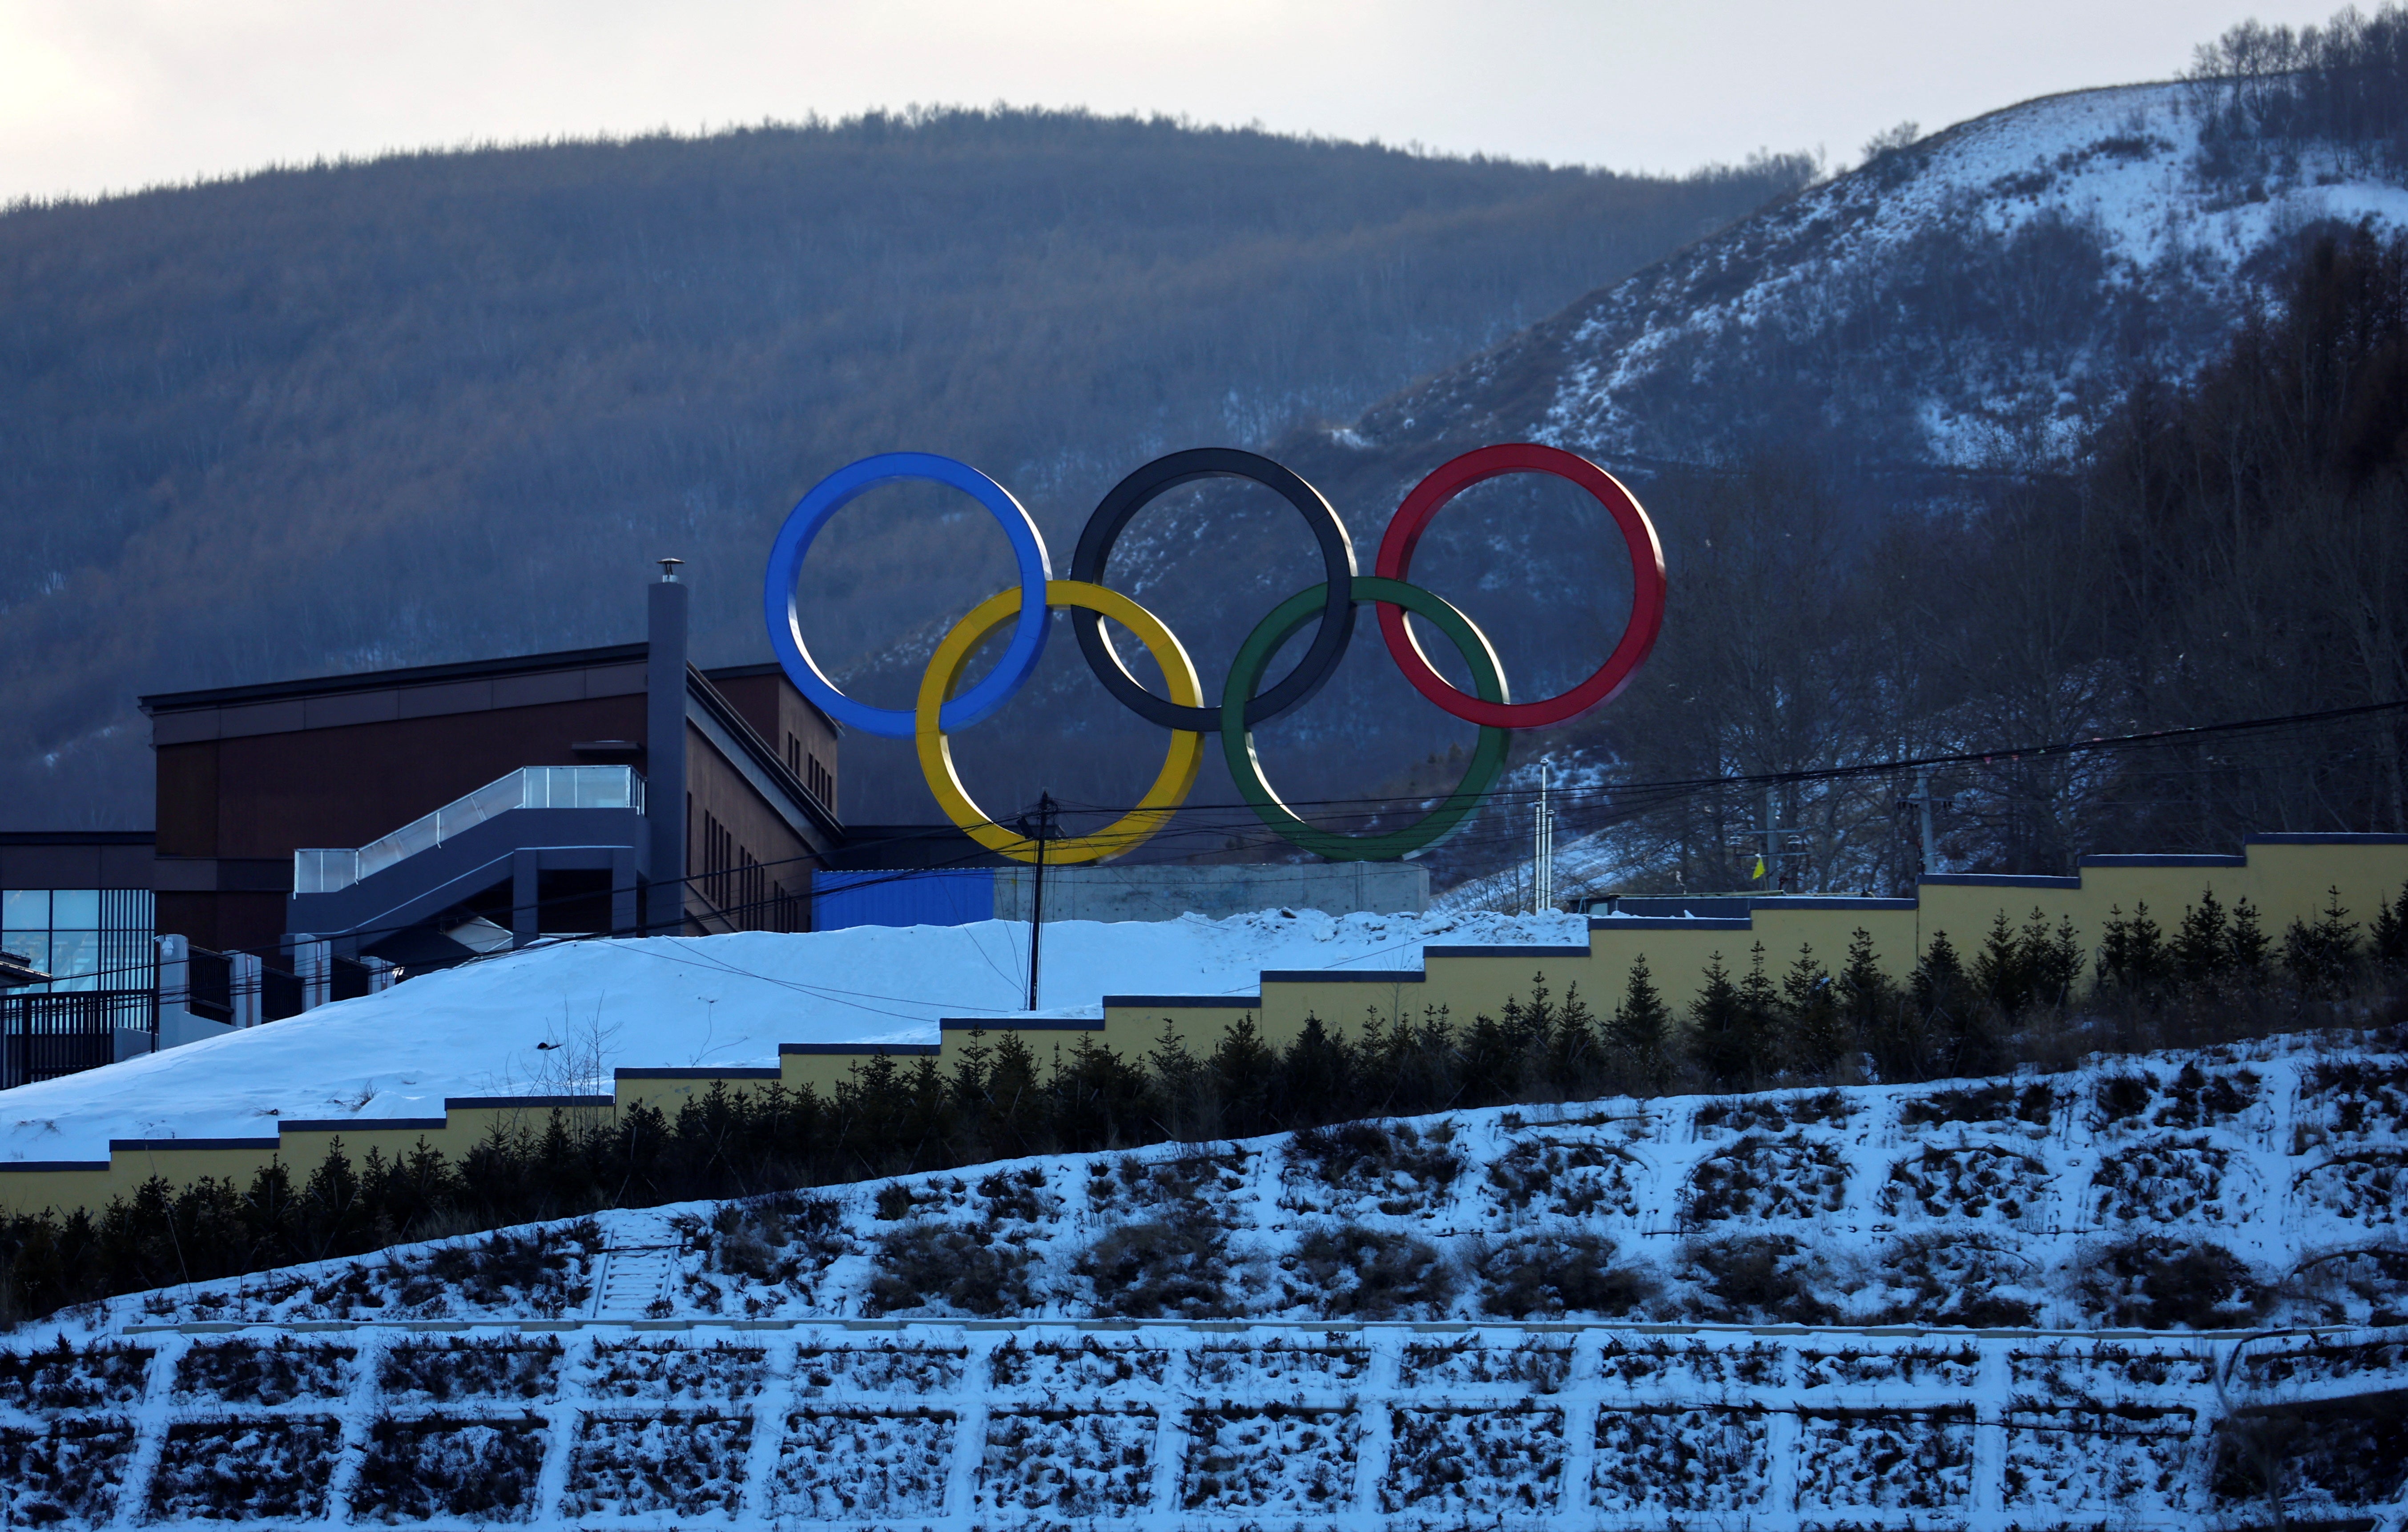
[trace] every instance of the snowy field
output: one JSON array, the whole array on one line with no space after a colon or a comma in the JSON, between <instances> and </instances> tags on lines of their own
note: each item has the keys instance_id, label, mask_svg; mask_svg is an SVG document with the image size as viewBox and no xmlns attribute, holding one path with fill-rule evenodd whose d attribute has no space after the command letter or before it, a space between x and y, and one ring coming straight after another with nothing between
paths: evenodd
<instances>
[{"instance_id":1,"label":"snowy field","mask_svg":"<svg viewBox=\"0 0 2408 1532\"><path fill-rule=\"evenodd\" d=\"M1119 1526L1138 1528L1564 1526L2193 1527L2223 1524L2214 1482L2233 1453L2214 1429L2236 1403L2338 1408L2403 1379L2408 1330L2259 1340L1856 1338L1352 1325L1297 1331L851 1329L833 1327L663 1334L589 1326L559 1333L136 1335L115 1348L46 1354L1 1380L0 1444L15 1470L0 1487L0 1515L8 1525L531 1525L548 1527ZM2293 1514L2351 1505L2345 1464L2293 1500Z\"/></svg>"},{"instance_id":2,"label":"snowy field","mask_svg":"<svg viewBox=\"0 0 2408 1532\"><path fill-rule=\"evenodd\" d=\"M777 1066L780 1043L937 1042L940 1018L1025 1014L1028 928L1024 922L989 922L956 927L858 927L825 933L578 942L531 950L412 980L390 991L112 1067L18 1088L0 1097L0 1160L105 1160L109 1138L255 1136L272 1132L276 1119L440 1117L445 1096L608 1091L613 1067ZM1043 1014L1099 1016L1105 994L1252 994L1261 970L1417 966L1425 944L1577 943L1586 939L1580 917L1328 915L1275 910L1225 919L1140 923L1048 922L1042 950Z\"/></svg>"},{"instance_id":3,"label":"snowy field","mask_svg":"<svg viewBox=\"0 0 2408 1532\"><path fill-rule=\"evenodd\" d=\"M543 1526L1311 1527L2189 1527L2243 1524L2251 1464L2283 1462L2286 1516L2398 1527L2408 1374L2407 1057L2326 1039L2281 1039L1996 1081L1479 1110L1305 1135L1032 1159L733 1203L633 1210L116 1299L0 1342L0 1525L528 1523ZM2121 1264L2154 1240L2176 1259L2140 1274Z\"/></svg>"}]
</instances>

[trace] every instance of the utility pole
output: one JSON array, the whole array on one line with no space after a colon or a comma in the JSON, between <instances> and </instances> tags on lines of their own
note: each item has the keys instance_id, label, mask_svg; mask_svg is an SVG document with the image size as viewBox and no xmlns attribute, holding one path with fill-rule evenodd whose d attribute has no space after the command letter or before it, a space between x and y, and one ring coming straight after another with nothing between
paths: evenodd
<instances>
[{"instance_id":1,"label":"utility pole","mask_svg":"<svg viewBox=\"0 0 2408 1532\"><path fill-rule=\"evenodd\" d=\"M1035 836L1037 853L1035 864L1026 1009L1033 1012L1039 1009L1041 938L1044 916L1044 899L1047 842L1051 839L1055 808L1049 792L1040 794Z\"/></svg>"},{"instance_id":2,"label":"utility pole","mask_svg":"<svg viewBox=\"0 0 2408 1532\"><path fill-rule=\"evenodd\" d=\"M1761 861L1769 885L1777 888L1781 886L1780 859L1782 852L1781 838L1792 828L1778 825L1776 815L1775 790L1769 786L1763 791L1759 827L1756 834L1764 842Z\"/></svg>"},{"instance_id":3,"label":"utility pole","mask_svg":"<svg viewBox=\"0 0 2408 1532\"><path fill-rule=\"evenodd\" d=\"M1550 797L1550 763L1541 762L1541 789L1534 814L1532 914L1550 911L1555 906L1553 853L1554 819Z\"/></svg>"},{"instance_id":4,"label":"utility pole","mask_svg":"<svg viewBox=\"0 0 2408 1532\"><path fill-rule=\"evenodd\" d=\"M1902 802L1918 806L1920 811L1921 873L1930 875L1936 872L1937 862L1932 813L1933 804L1938 801L1931 794L1928 768L1917 770L1914 793Z\"/></svg>"}]
</instances>

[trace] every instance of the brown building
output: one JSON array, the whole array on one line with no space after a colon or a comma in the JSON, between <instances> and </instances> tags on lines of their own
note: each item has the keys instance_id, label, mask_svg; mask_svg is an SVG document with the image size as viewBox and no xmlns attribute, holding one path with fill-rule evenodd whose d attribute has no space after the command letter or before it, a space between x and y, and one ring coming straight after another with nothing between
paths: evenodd
<instances>
[{"instance_id":1,"label":"brown building","mask_svg":"<svg viewBox=\"0 0 2408 1532\"><path fill-rule=\"evenodd\" d=\"M685 663L687 587L667 579L651 587L649 638L642 644L149 696L157 769L156 928L205 949L273 952L297 937L330 941L335 954L421 966L552 933L707 934L738 929L807 929L810 871L838 848L836 727L772 664L703 672Z\"/></svg>"}]
</instances>

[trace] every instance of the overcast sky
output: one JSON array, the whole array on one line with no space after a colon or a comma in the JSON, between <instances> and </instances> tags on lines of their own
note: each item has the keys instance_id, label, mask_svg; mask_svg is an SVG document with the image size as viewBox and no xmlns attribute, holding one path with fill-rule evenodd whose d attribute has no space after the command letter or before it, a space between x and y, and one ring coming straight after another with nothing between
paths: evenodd
<instances>
[{"instance_id":1,"label":"overcast sky","mask_svg":"<svg viewBox=\"0 0 2408 1532\"><path fill-rule=\"evenodd\" d=\"M1928 130L2041 93L2171 76L2194 47L2244 17L2298 23L2323 19L2333 0L1856 0L1811 6L1795 0L688 0L673 5L615 0L0 0L0 199L95 193L388 149L710 127L918 103L1077 106L1570 163L1667 171L1742 158L1757 148L1822 150L1847 164L1871 134L1911 118Z\"/></svg>"}]
</instances>

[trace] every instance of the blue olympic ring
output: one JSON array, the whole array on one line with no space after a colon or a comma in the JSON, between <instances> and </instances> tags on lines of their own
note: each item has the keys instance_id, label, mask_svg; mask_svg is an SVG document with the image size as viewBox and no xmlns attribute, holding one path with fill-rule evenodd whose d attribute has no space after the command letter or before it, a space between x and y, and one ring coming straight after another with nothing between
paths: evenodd
<instances>
[{"instance_id":1,"label":"blue olympic ring","mask_svg":"<svg viewBox=\"0 0 2408 1532\"><path fill-rule=\"evenodd\" d=\"M943 704L939 725L946 731L968 729L998 710L1033 671L1042 654L1049 627L1046 586L1052 576L1049 555L1035 523L1011 494L984 474L957 461L929 453L894 451L859 460L822 480L798 502L782 524L769 556L765 583L765 616L778 661L800 691L840 724L881 737L910 740L916 732L913 709L876 708L847 697L822 673L803 642L795 604L800 568L817 534L838 510L876 485L907 479L930 480L960 490L980 501L1012 543L1023 598L1012 638L1000 660L979 684Z\"/></svg>"}]
</instances>

